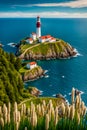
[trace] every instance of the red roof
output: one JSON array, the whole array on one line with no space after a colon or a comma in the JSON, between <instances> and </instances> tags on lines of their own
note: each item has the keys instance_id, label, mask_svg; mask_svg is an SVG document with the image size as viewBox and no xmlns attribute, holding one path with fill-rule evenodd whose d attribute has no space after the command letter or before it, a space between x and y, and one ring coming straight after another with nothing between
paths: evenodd
<instances>
[{"instance_id":1,"label":"red roof","mask_svg":"<svg viewBox=\"0 0 87 130\"><path fill-rule=\"evenodd\" d=\"M51 38L51 35L46 35L46 38Z\"/></svg>"},{"instance_id":2,"label":"red roof","mask_svg":"<svg viewBox=\"0 0 87 130\"><path fill-rule=\"evenodd\" d=\"M33 39L31 38L27 39L30 41L33 41Z\"/></svg>"},{"instance_id":3,"label":"red roof","mask_svg":"<svg viewBox=\"0 0 87 130\"><path fill-rule=\"evenodd\" d=\"M51 38L51 35L45 35L47 36L42 36L39 38L44 39Z\"/></svg>"},{"instance_id":4,"label":"red roof","mask_svg":"<svg viewBox=\"0 0 87 130\"><path fill-rule=\"evenodd\" d=\"M42 39L46 39L46 37L44 36L39 37Z\"/></svg>"},{"instance_id":5,"label":"red roof","mask_svg":"<svg viewBox=\"0 0 87 130\"><path fill-rule=\"evenodd\" d=\"M35 62L31 62L28 64L33 65L38 64Z\"/></svg>"}]
</instances>

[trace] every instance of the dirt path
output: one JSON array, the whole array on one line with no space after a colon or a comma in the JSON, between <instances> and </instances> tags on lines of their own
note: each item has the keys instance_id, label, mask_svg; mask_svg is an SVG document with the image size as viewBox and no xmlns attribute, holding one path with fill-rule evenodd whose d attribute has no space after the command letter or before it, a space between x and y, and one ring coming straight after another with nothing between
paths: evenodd
<instances>
[{"instance_id":1,"label":"dirt path","mask_svg":"<svg viewBox=\"0 0 87 130\"><path fill-rule=\"evenodd\" d=\"M34 98L30 98L28 99L27 99L23 101L19 104L18 105L19 108L20 106L28 101L32 100Z\"/></svg>"},{"instance_id":2,"label":"dirt path","mask_svg":"<svg viewBox=\"0 0 87 130\"><path fill-rule=\"evenodd\" d=\"M33 46L28 48L19 56L20 58L24 56L27 51L35 47L40 45L41 44L37 44Z\"/></svg>"}]
</instances>

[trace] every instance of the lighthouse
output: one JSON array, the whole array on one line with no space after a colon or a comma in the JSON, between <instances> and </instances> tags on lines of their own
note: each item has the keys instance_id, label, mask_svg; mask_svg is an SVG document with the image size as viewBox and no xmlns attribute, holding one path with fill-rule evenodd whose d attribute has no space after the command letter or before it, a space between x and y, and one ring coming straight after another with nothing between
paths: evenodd
<instances>
[{"instance_id":1,"label":"lighthouse","mask_svg":"<svg viewBox=\"0 0 87 130\"><path fill-rule=\"evenodd\" d=\"M36 25L36 32L37 38L41 37L41 26L40 17L38 15Z\"/></svg>"}]
</instances>

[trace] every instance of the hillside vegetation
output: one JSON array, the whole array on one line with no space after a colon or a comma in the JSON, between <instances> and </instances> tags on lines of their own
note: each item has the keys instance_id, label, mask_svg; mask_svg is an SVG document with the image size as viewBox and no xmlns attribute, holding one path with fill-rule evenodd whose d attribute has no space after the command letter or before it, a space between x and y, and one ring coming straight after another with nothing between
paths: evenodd
<instances>
[{"instance_id":1,"label":"hillside vegetation","mask_svg":"<svg viewBox=\"0 0 87 130\"><path fill-rule=\"evenodd\" d=\"M22 59L26 59L31 60L31 59L36 60L41 60L51 58L49 59L58 58L66 58L72 56L73 56L77 53L73 50L75 49L69 44L62 40L58 40L58 41L52 43L48 42L43 43L31 44L32 45L26 44L21 44L19 48L17 53L18 53L20 58Z\"/></svg>"},{"instance_id":2,"label":"hillside vegetation","mask_svg":"<svg viewBox=\"0 0 87 130\"><path fill-rule=\"evenodd\" d=\"M17 71L19 70L21 66L21 62L19 58L17 58L11 53L9 54L5 52L0 48L0 104L4 103L2 102L6 103L10 101L11 103L16 102L14 101L20 102L21 99L22 101L24 94L23 96L24 92L23 94L24 88L22 78L19 72Z\"/></svg>"}]
</instances>

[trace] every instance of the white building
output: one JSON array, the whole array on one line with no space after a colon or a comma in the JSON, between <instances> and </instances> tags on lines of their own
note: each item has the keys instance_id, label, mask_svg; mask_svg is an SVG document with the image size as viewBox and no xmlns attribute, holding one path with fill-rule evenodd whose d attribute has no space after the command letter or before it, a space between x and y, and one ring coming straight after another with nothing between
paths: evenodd
<instances>
[{"instance_id":1,"label":"white building","mask_svg":"<svg viewBox=\"0 0 87 130\"><path fill-rule=\"evenodd\" d=\"M26 66L28 69L32 69L36 67L37 65L37 63L35 62L31 62L26 65Z\"/></svg>"},{"instance_id":2,"label":"white building","mask_svg":"<svg viewBox=\"0 0 87 130\"><path fill-rule=\"evenodd\" d=\"M35 41L37 37L36 38L36 33L32 33L31 32L30 37Z\"/></svg>"},{"instance_id":3,"label":"white building","mask_svg":"<svg viewBox=\"0 0 87 130\"><path fill-rule=\"evenodd\" d=\"M56 38L52 37L51 38L49 42L55 42L56 40Z\"/></svg>"},{"instance_id":4,"label":"white building","mask_svg":"<svg viewBox=\"0 0 87 130\"><path fill-rule=\"evenodd\" d=\"M46 41L50 41L52 37L50 36L52 35L46 35L45 38L46 36Z\"/></svg>"},{"instance_id":5,"label":"white building","mask_svg":"<svg viewBox=\"0 0 87 130\"><path fill-rule=\"evenodd\" d=\"M26 42L30 44L34 43L33 42L33 39L32 38L28 38L27 40L26 38Z\"/></svg>"},{"instance_id":6,"label":"white building","mask_svg":"<svg viewBox=\"0 0 87 130\"><path fill-rule=\"evenodd\" d=\"M44 43L46 40L45 36L41 36L40 38L39 36L39 41L40 43Z\"/></svg>"}]
</instances>

